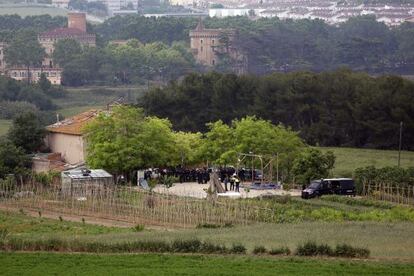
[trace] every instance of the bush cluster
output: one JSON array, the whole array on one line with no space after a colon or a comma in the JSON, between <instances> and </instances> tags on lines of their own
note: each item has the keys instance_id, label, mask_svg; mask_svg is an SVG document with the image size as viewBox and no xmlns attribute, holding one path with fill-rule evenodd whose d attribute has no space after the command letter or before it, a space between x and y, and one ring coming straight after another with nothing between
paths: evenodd
<instances>
[{"instance_id":1,"label":"bush cluster","mask_svg":"<svg viewBox=\"0 0 414 276\"><path fill-rule=\"evenodd\" d=\"M359 248L344 244L337 245L335 249L332 249L329 245L325 244L319 244L309 241L302 245L299 245L297 249L295 254L299 256L320 256L337 257L360 258L365 258L369 257L370 251L365 248Z\"/></svg>"},{"instance_id":2,"label":"bush cluster","mask_svg":"<svg viewBox=\"0 0 414 276\"><path fill-rule=\"evenodd\" d=\"M174 253L191 253L214 254L246 254L246 248L242 245L237 244L229 248L223 245L218 245L207 241L203 242L197 239L187 240L176 240L170 243L163 241L138 241L118 243L108 244L110 243L94 242L83 242L76 240L70 241L53 238L41 240L25 240L14 237L9 239L1 239L0 244L0 250L25 251L46 251L79 252L102 253L125 253L148 252L163 253L167 252Z\"/></svg>"},{"instance_id":3,"label":"bush cluster","mask_svg":"<svg viewBox=\"0 0 414 276\"><path fill-rule=\"evenodd\" d=\"M354 206L358 206L373 207L384 209L390 209L395 206L392 203L380 201L371 200L371 199L362 198L358 199L354 198L335 195L327 195L320 198L324 200L332 202L336 202Z\"/></svg>"},{"instance_id":4,"label":"bush cluster","mask_svg":"<svg viewBox=\"0 0 414 276\"><path fill-rule=\"evenodd\" d=\"M206 228L207 229L225 228L230 228L234 226L232 223L219 224L215 224L203 223L204 224L199 224L195 227L198 229Z\"/></svg>"}]
</instances>

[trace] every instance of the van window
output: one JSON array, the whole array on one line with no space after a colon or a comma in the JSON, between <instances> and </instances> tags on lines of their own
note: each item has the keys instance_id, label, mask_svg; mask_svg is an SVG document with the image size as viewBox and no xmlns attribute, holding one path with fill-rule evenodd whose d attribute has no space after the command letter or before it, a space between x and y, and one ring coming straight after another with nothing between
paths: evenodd
<instances>
[{"instance_id":1,"label":"van window","mask_svg":"<svg viewBox=\"0 0 414 276\"><path fill-rule=\"evenodd\" d=\"M322 187L320 188L325 189L330 189L330 182L328 181L323 181L322 183Z\"/></svg>"},{"instance_id":2,"label":"van window","mask_svg":"<svg viewBox=\"0 0 414 276\"><path fill-rule=\"evenodd\" d=\"M354 181L352 180L342 180L341 183L341 189L353 189L355 185L354 186Z\"/></svg>"},{"instance_id":3,"label":"van window","mask_svg":"<svg viewBox=\"0 0 414 276\"><path fill-rule=\"evenodd\" d=\"M340 185L341 187L340 182L341 181L331 181L332 189L336 190L341 188L340 187Z\"/></svg>"}]
</instances>

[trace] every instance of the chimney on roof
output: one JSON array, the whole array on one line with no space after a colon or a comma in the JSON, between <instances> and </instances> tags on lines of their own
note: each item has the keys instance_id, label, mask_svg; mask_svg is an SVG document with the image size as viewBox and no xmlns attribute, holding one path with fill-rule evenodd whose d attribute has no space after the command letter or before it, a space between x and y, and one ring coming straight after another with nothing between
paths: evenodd
<instances>
[{"instance_id":1,"label":"chimney on roof","mask_svg":"<svg viewBox=\"0 0 414 276\"><path fill-rule=\"evenodd\" d=\"M80 30L86 33L86 17L85 13L68 13L68 28L75 28Z\"/></svg>"}]
</instances>

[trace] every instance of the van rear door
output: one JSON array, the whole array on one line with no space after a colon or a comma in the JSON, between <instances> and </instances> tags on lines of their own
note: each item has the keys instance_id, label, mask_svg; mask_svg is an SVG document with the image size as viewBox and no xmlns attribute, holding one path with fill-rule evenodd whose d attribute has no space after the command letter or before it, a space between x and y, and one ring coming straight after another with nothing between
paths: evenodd
<instances>
[{"instance_id":1,"label":"van rear door","mask_svg":"<svg viewBox=\"0 0 414 276\"><path fill-rule=\"evenodd\" d=\"M350 180L341 180L340 182L340 186L341 194L350 195L354 195L355 193L355 185L353 180L349 179Z\"/></svg>"}]
</instances>

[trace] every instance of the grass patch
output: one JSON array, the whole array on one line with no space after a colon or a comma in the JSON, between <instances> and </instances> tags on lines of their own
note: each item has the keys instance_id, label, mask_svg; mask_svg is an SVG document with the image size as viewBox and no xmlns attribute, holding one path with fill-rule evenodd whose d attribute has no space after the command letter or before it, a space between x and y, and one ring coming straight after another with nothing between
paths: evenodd
<instances>
[{"instance_id":1,"label":"grass patch","mask_svg":"<svg viewBox=\"0 0 414 276\"><path fill-rule=\"evenodd\" d=\"M62 217L62 220L56 218L56 220L39 217L38 218L25 215L24 213L15 213L0 211L0 224L3 229L7 229L12 234L21 236L34 237L46 234L59 235L65 236L66 235L93 235L113 233L132 232L132 229L110 227L88 224L81 222L75 222L65 221Z\"/></svg>"},{"instance_id":2,"label":"grass patch","mask_svg":"<svg viewBox=\"0 0 414 276\"><path fill-rule=\"evenodd\" d=\"M369 166L374 166L378 168L390 166L396 166L398 162L398 151L392 150L386 150L364 149L356 148L334 147L319 147L324 152L328 151L333 151L336 157L335 167L332 172L337 177L348 177L352 176L353 171L357 168ZM408 167L413 166L414 162L414 152L410 151L402 151L401 156L401 166L405 168Z\"/></svg>"},{"instance_id":3,"label":"grass patch","mask_svg":"<svg viewBox=\"0 0 414 276\"><path fill-rule=\"evenodd\" d=\"M414 264L365 261L323 260L318 259L286 258L277 259L264 257L260 258L241 256L186 256L158 254L123 255L64 254L38 253L0 253L0 263L5 264L2 268L3 275L127 275L131 274L142 275L275 275L275 273L282 275L330 275L334 274L343 275L414 275Z\"/></svg>"}]
</instances>

